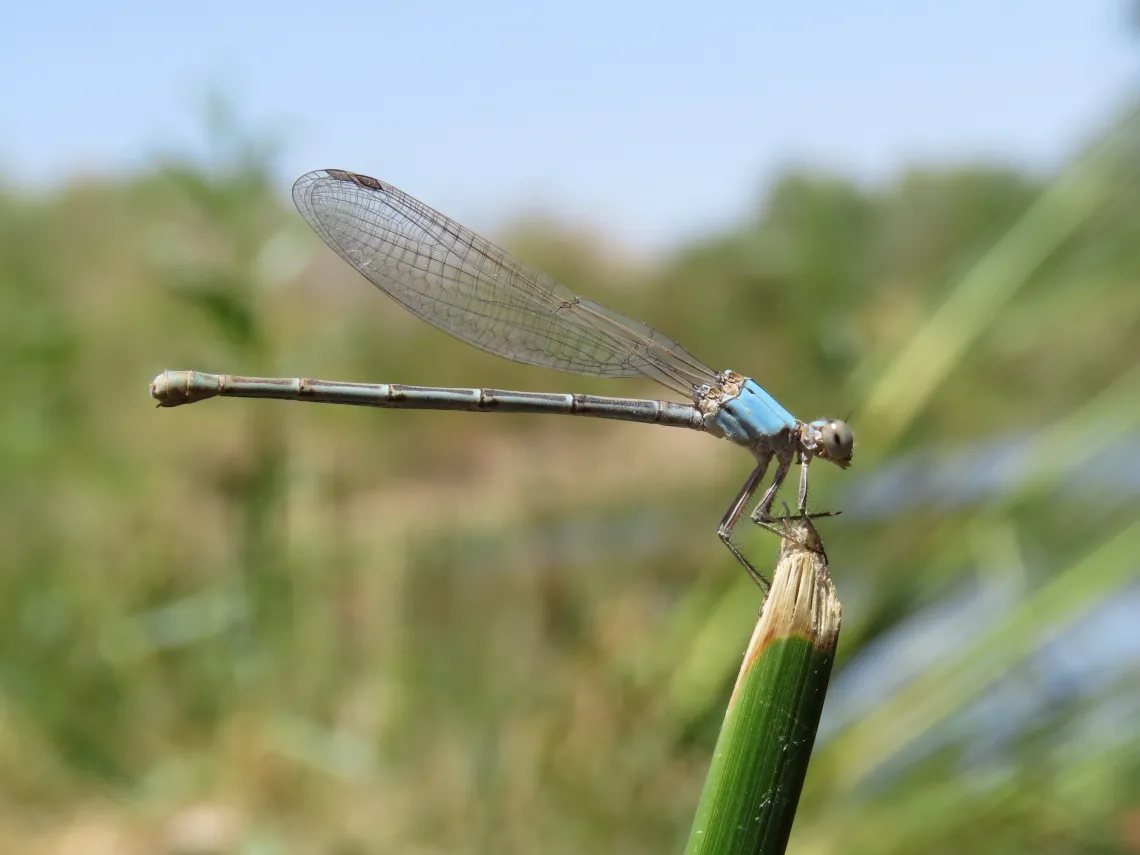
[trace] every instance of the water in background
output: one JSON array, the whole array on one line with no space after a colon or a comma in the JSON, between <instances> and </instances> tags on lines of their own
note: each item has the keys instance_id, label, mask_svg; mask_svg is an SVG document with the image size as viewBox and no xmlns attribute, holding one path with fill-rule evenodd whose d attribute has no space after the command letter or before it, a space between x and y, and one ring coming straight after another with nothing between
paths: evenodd
<instances>
[{"instance_id":1,"label":"water in background","mask_svg":"<svg viewBox=\"0 0 1140 855\"><path fill-rule=\"evenodd\" d=\"M750 463L738 449L689 432L553 418L381 411L227 399L159 412L145 394L150 378L166 367L337 379L660 396L649 384L587 380L512 364L471 350L408 316L318 243L287 204L263 160L173 164L116 180L79 180L45 196L0 191L0 357L6 390L0 416L0 837L5 851L84 852L667 852L683 841L759 597L713 532ZM1136 117L1127 114L1049 177L991 167L915 170L876 190L808 171L786 175L752 217L646 265L620 260L579 236L532 228L501 235L502 242L573 289L662 329L711 365L751 373L801 418L850 415L859 442L850 472L816 467L812 503L845 513L821 524L846 612L838 664L792 845L797 852L1134 851L1140 846L1140 642L1137 577L1140 410L1140 225ZM757 530L744 543L761 567L775 554L773 537Z\"/></svg>"}]
</instances>

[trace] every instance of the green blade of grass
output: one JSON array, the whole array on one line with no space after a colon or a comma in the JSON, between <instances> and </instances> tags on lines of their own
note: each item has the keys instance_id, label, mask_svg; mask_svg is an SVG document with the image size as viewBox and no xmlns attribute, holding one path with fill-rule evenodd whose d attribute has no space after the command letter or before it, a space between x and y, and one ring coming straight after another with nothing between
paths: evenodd
<instances>
[{"instance_id":1,"label":"green blade of grass","mask_svg":"<svg viewBox=\"0 0 1140 855\"><path fill-rule=\"evenodd\" d=\"M866 391L863 418L878 429L874 453L879 455L909 427L974 342L1000 317L1000 312L1022 288L1029 284L1043 264L1119 192L1123 181L1136 179L1134 169L1121 169L1120 163L1133 164L1137 129L1135 116L1129 116L1068 167L1004 236L952 287L943 303L883 371L876 359L867 360L854 374L853 383Z\"/></svg>"},{"instance_id":2,"label":"green blade of grass","mask_svg":"<svg viewBox=\"0 0 1140 855\"><path fill-rule=\"evenodd\" d=\"M805 520L792 531L797 540L783 539L770 592L745 655L723 724L686 849L687 855L716 855L783 852L789 836L815 738L835 652L842 613L815 530Z\"/></svg>"},{"instance_id":3,"label":"green blade of grass","mask_svg":"<svg viewBox=\"0 0 1140 855\"><path fill-rule=\"evenodd\" d=\"M832 791L853 790L884 762L900 752L953 713L975 699L1022 660L1039 650L1045 640L1056 637L1067 627L1120 590L1135 577L1135 556L1140 550L1140 522L1131 523L1063 571L1027 595L999 621L980 633L953 658L932 667L890 697L885 697L873 712L829 743L826 760L832 772L827 779Z\"/></svg>"}]
</instances>

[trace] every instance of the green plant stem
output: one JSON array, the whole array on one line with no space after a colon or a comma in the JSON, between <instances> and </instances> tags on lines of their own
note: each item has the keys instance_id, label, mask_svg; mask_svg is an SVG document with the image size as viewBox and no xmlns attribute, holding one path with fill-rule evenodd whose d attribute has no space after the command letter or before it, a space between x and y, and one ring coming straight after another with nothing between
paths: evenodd
<instances>
[{"instance_id":1,"label":"green plant stem","mask_svg":"<svg viewBox=\"0 0 1140 855\"><path fill-rule=\"evenodd\" d=\"M793 539L783 539L771 588L745 655L723 724L686 849L686 855L778 854L785 851L813 746L834 657L842 613L828 571L826 558L811 523L803 520L792 529Z\"/></svg>"}]
</instances>

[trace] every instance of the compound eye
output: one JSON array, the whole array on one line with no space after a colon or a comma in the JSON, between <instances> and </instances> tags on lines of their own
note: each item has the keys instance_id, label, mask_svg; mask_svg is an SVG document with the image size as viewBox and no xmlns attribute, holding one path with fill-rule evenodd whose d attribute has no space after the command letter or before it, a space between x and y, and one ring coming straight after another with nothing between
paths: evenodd
<instances>
[{"instance_id":1,"label":"compound eye","mask_svg":"<svg viewBox=\"0 0 1140 855\"><path fill-rule=\"evenodd\" d=\"M839 461L845 461L851 459L853 448L853 432L847 424L840 420L833 420L826 423L821 430L821 440L829 458Z\"/></svg>"}]
</instances>

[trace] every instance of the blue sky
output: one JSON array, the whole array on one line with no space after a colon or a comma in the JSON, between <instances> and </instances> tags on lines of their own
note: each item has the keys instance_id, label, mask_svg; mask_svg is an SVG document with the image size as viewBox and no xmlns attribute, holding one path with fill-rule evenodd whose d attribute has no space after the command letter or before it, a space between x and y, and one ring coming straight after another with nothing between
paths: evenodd
<instances>
[{"instance_id":1,"label":"blue sky","mask_svg":"<svg viewBox=\"0 0 1140 855\"><path fill-rule=\"evenodd\" d=\"M6 181L33 187L84 172L144 167L159 150L201 148L201 101L212 86L229 93L249 126L280 130L284 147L279 163L283 195L295 176L316 167L342 167L382 177L479 229L536 206L604 229L618 245L656 246L731 220L754 206L765 182L789 163L812 163L871 179L892 175L906 163L995 158L1044 169L1057 162L1112 112L1135 81L1140 42L1127 33L1126 0L965 0L951 5L907 0L802 4L716 0L674 5L646 2L399 2L347 0L336 4L280 2L98 3L50 0L9 5L0 15L0 173Z\"/></svg>"}]
</instances>

